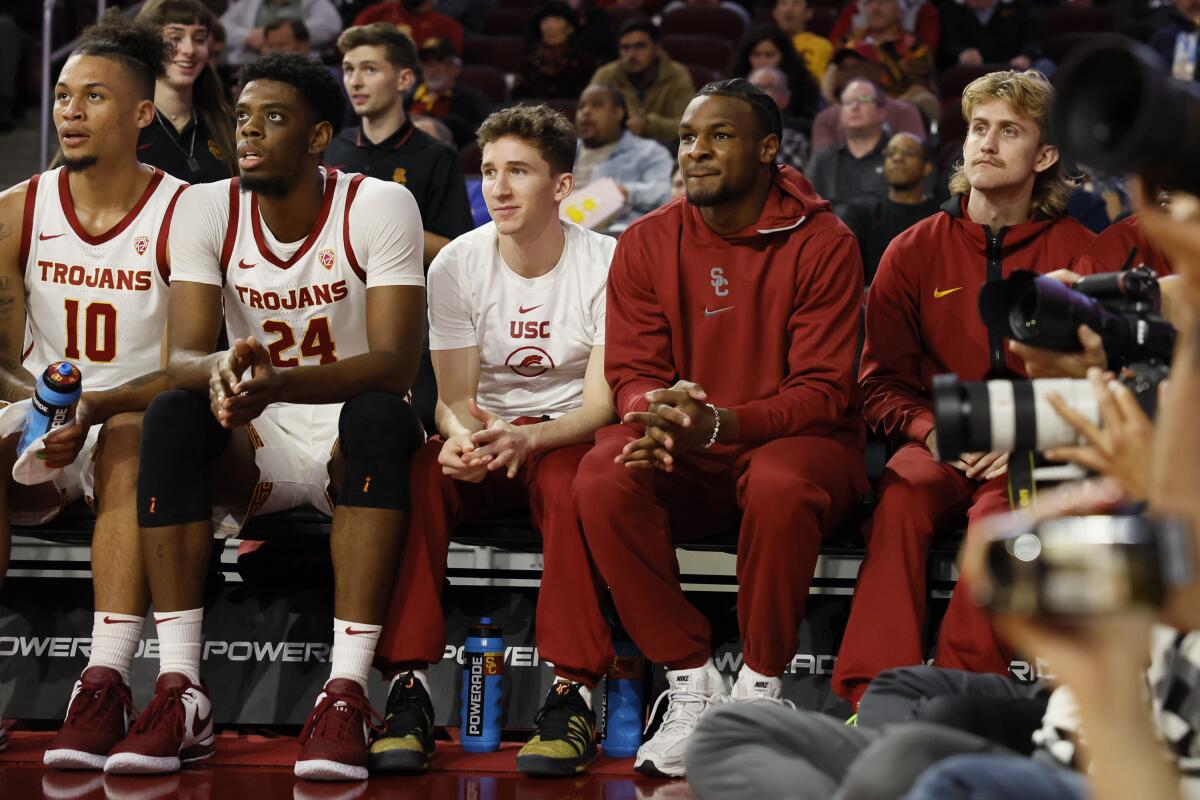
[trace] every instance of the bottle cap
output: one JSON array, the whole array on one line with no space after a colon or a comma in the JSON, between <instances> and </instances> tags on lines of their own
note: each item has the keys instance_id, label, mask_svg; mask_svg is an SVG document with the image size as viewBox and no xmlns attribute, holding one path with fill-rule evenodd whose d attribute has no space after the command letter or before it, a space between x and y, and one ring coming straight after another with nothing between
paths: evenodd
<instances>
[{"instance_id":1,"label":"bottle cap","mask_svg":"<svg viewBox=\"0 0 1200 800\"><path fill-rule=\"evenodd\" d=\"M57 367L57 373L64 378L69 377L73 374L73 366L66 362L60 362Z\"/></svg>"}]
</instances>

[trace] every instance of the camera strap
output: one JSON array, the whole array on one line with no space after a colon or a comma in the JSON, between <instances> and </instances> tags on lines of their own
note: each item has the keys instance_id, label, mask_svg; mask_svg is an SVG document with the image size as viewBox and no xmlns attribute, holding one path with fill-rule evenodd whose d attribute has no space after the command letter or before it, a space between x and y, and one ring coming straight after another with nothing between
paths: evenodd
<instances>
[{"instance_id":1,"label":"camera strap","mask_svg":"<svg viewBox=\"0 0 1200 800\"><path fill-rule=\"evenodd\" d=\"M1034 479L1035 454L1033 450L1026 449L1022 450L1014 450L1009 456L1007 472L1007 482L1008 498L1011 509L1020 510L1032 508L1036 500L1036 483Z\"/></svg>"},{"instance_id":2,"label":"camera strap","mask_svg":"<svg viewBox=\"0 0 1200 800\"><path fill-rule=\"evenodd\" d=\"M1007 228L1002 228L994 234L990 226L985 225L984 230L987 241L986 279L989 284L1003 279L1002 244ZM989 327L988 332L989 367L988 378L993 379L1001 379L1012 376L1007 367L1005 352L1004 337L999 333Z\"/></svg>"}]
</instances>

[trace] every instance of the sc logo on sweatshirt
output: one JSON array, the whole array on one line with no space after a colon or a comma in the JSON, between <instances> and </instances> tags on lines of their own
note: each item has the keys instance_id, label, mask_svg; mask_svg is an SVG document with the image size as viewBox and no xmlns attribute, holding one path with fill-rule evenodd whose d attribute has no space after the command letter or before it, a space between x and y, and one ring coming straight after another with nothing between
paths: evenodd
<instances>
[{"instance_id":1,"label":"sc logo on sweatshirt","mask_svg":"<svg viewBox=\"0 0 1200 800\"><path fill-rule=\"evenodd\" d=\"M718 298L728 297L729 293L729 281L725 276L724 271L722 267L713 267L710 271L710 281L714 294ZM704 310L705 317L711 317L733 309L733 305L722 306L720 303L715 303L711 309L707 304Z\"/></svg>"}]
</instances>

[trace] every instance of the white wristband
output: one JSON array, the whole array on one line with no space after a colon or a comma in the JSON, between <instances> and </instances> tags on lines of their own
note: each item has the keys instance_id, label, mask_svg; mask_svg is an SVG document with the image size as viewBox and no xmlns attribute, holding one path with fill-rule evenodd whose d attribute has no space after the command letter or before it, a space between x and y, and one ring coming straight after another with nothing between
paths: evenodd
<instances>
[{"instance_id":1,"label":"white wristband","mask_svg":"<svg viewBox=\"0 0 1200 800\"><path fill-rule=\"evenodd\" d=\"M714 417L714 429L708 442L701 446L705 449L709 449L717 443L720 429L720 418L718 409L714 404L708 403L707 407L712 410Z\"/></svg>"}]
</instances>

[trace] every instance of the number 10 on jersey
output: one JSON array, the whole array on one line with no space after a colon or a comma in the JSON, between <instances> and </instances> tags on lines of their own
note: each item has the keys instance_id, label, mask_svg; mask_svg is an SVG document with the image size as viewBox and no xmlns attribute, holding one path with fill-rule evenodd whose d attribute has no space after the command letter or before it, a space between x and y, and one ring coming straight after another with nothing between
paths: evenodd
<instances>
[{"instance_id":1,"label":"number 10 on jersey","mask_svg":"<svg viewBox=\"0 0 1200 800\"><path fill-rule=\"evenodd\" d=\"M93 302L86 305L84 312L83 352L89 362L106 363L115 361L117 346L117 310L112 304L105 302ZM80 301L73 299L65 299L64 303L66 314L66 343L63 356L69 360L80 360L79 333Z\"/></svg>"}]
</instances>

